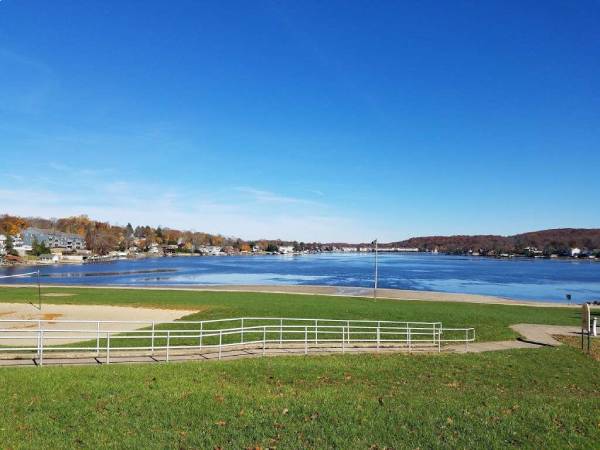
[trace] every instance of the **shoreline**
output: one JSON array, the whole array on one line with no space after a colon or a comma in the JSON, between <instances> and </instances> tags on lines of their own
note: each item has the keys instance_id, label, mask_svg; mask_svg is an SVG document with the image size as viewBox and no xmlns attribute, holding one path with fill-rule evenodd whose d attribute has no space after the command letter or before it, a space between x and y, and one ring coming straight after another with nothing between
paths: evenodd
<instances>
[{"instance_id":1,"label":"shoreline","mask_svg":"<svg viewBox=\"0 0 600 450\"><path fill-rule=\"evenodd\" d=\"M138 286L116 285L80 285L42 284L41 289L121 289L144 290L179 291L234 292L246 292L280 294L314 295L368 298L373 298L373 288L317 285L200 285L180 287L176 286ZM377 288L377 299L405 301L421 301L467 303L506 305L513 306L551 307L570 308L580 308L579 304L570 304L546 301L512 299L487 295L452 293L436 291L424 291ZM37 288L37 284L0 284L0 288Z\"/></svg>"}]
</instances>

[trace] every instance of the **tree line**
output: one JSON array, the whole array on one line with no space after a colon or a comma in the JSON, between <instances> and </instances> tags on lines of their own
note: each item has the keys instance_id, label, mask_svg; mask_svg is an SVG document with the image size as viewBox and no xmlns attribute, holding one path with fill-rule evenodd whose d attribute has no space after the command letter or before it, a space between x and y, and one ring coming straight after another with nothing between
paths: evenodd
<instances>
[{"instance_id":1,"label":"tree line","mask_svg":"<svg viewBox=\"0 0 600 450\"><path fill-rule=\"evenodd\" d=\"M124 251L135 245L141 251L148 251L154 244L177 247L176 251L190 252L202 246L209 246L228 247L236 251L251 251L255 246L265 251L276 251L282 245L293 245L297 250L310 248L310 244L277 240L267 240L247 241L234 237L228 237L218 234L175 229L161 226L155 227L144 225L132 226L131 222L124 226L112 225L107 222L90 219L87 215L83 215L60 218L21 217L5 214L0 216L0 234L9 235L9 242L12 248L12 240L10 236L18 236L26 228L30 227L79 235L85 239L87 249L101 255L115 250ZM48 253L49 249L42 243L35 242L34 254Z\"/></svg>"},{"instance_id":2,"label":"tree line","mask_svg":"<svg viewBox=\"0 0 600 450\"><path fill-rule=\"evenodd\" d=\"M482 254L496 254L507 253L520 254L528 256L534 256L535 252L548 256L554 254L561 256L570 256L572 248L578 248L592 254L600 254L600 229L587 229L564 228L530 232L510 236L486 235L431 236L414 238L389 244L401 247L413 247L425 251L431 251L435 249L441 252L462 254L471 251L476 251Z\"/></svg>"}]
</instances>

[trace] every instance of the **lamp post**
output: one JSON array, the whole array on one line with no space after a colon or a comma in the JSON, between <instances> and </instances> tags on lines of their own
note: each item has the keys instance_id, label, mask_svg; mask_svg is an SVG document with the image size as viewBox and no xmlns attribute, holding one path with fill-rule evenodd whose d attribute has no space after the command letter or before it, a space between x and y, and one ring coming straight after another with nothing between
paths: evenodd
<instances>
[{"instance_id":1,"label":"lamp post","mask_svg":"<svg viewBox=\"0 0 600 450\"><path fill-rule=\"evenodd\" d=\"M374 290L373 295L375 300L377 297L378 273L378 242L376 238L371 244L375 246L375 257L374 278Z\"/></svg>"}]
</instances>

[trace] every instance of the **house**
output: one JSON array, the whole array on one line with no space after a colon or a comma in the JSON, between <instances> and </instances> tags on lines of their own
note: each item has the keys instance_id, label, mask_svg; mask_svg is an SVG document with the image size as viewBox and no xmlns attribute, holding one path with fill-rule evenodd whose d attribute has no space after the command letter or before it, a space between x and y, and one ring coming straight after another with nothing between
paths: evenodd
<instances>
[{"instance_id":1,"label":"house","mask_svg":"<svg viewBox=\"0 0 600 450\"><path fill-rule=\"evenodd\" d=\"M29 252L32 250L31 245L26 245L23 241L20 234L15 235L17 236L12 236L13 246L13 250L20 256L25 256Z\"/></svg>"},{"instance_id":2,"label":"house","mask_svg":"<svg viewBox=\"0 0 600 450\"><path fill-rule=\"evenodd\" d=\"M581 249L580 249L576 247L571 249L571 256L574 257L578 257L582 254Z\"/></svg>"},{"instance_id":3,"label":"house","mask_svg":"<svg viewBox=\"0 0 600 450\"><path fill-rule=\"evenodd\" d=\"M290 254L294 252L294 246L289 246L289 245L287 246L280 246L278 247L280 255L281 254Z\"/></svg>"},{"instance_id":4,"label":"house","mask_svg":"<svg viewBox=\"0 0 600 450\"><path fill-rule=\"evenodd\" d=\"M51 254L43 254L39 256L39 262L42 263L58 263L60 259L60 255L53 254L49 253Z\"/></svg>"},{"instance_id":5,"label":"house","mask_svg":"<svg viewBox=\"0 0 600 450\"><path fill-rule=\"evenodd\" d=\"M525 247L524 251L529 254L532 255L543 255L543 251L535 247L529 246L530 247Z\"/></svg>"},{"instance_id":6,"label":"house","mask_svg":"<svg viewBox=\"0 0 600 450\"><path fill-rule=\"evenodd\" d=\"M22 235L23 243L26 245L32 246L34 241L45 245L50 248L63 248L70 251L84 249L86 246L85 239L81 236L76 234L59 232L59 231L39 229L39 228L30 227L25 230Z\"/></svg>"},{"instance_id":7,"label":"house","mask_svg":"<svg viewBox=\"0 0 600 450\"><path fill-rule=\"evenodd\" d=\"M221 253L221 247L219 246L201 246L197 249L202 255L217 256Z\"/></svg>"},{"instance_id":8,"label":"house","mask_svg":"<svg viewBox=\"0 0 600 450\"><path fill-rule=\"evenodd\" d=\"M6 244L7 238L5 235L1 234L0 235L0 255L5 255L6 253Z\"/></svg>"},{"instance_id":9,"label":"house","mask_svg":"<svg viewBox=\"0 0 600 450\"><path fill-rule=\"evenodd\" d=\"M32 246L24 242L20 235L19 235L12 237L13 243L13 249L17 254L18 256L23 257L27 255L27 253L32 251Z\"/></svg>"},{"instance_id":10,"label":"house","mask_svg":"<svg viewBox=\"0 0 600 450\"><path fill-rule=\"evenodd\" d=\"M151 243L148 249L148 253L153 255L157 255L161 253L162 251L158 244L154 243Z\"/></svg>"}]
</instances>

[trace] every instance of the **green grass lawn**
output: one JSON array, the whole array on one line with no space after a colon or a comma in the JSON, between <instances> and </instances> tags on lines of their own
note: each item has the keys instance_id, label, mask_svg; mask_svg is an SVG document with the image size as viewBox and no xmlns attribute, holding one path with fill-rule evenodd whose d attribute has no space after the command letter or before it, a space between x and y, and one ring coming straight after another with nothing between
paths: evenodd
<instances>
[{"instance_id":1,"label":"green grass lawn","mask_svg":"<svg viewBox=\"0 0 600 450\"><path fill-rule=\"evenodd\" d=\"M139 306L190 309L197 309L202 312L185 317L191 320L215 319L240 316L355 319L442 322L445 327L475 327L478 341L510 339L518 336L507 326L518 323L548 323L560 325L577 325L580 321L579 310L564 308L542 308L523 306L490 305L466 303L411 301L304 295L232 292L180 291L117 289L49 288L44 288L43 293L54 292L76 294L69 297L43 297L45 303ZM37 302L37 290L28 288L0 288L0 302Z\"/></svg>"},{"instance_id":2,"label":"green grass lawn","mask_svg":"<svg viewBox=\"0 0 600 450\"><path fill-rule=\"evenodd\" d=\"M600 428L600 363L565 345L558 349L520 350L462 355L359 355L262 358L224 362L147 365L0 369L0 435L3 448L260 448L477 448L597 448Z\"/></svg>"},{"instance_id":3,"label":"green grass lawn","mask_svg":"<svg viewBox=\"0 0 600 450\"><path fill-rule=\"evenodd\" d=\"M600 429L600 363L567 345L557 348L503 351L478 354L397 354L275 357L216 362L33 368L0 368L0 448L271 448L339 448L343 449L424 448L598 448ZM73 297L46 297L45 302L79 304L106 304L189 308L202 310L188 318L211 319L237 316L271 316L430 321L442 321L445 326L474 326L479 340L509 339L516 336L507 326L516 323L579 324L579 310L436 302L398 301L295 295L245 293L51 288L44 292L74 293ZM36 298L33 289L0 288L0 302L25 302Z\"/></svg>"}]
</instances>

